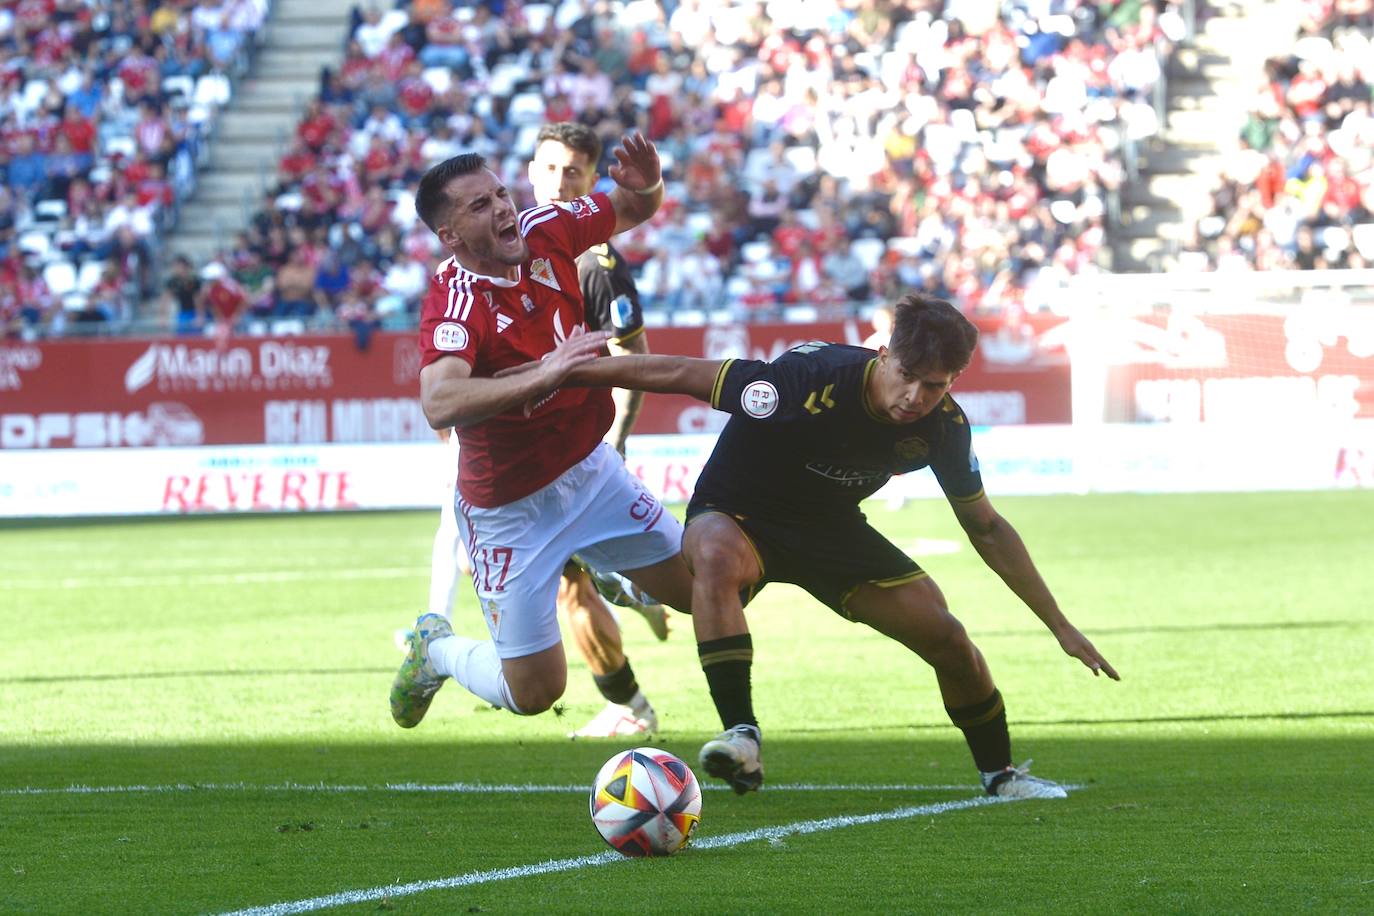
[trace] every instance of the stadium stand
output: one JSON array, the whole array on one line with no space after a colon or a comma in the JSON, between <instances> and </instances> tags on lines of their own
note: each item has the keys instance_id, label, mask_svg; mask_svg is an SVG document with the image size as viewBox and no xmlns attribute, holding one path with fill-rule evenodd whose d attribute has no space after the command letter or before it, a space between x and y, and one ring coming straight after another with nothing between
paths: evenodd
<instances>
[{"instance_id":1,"label":"stadium stand","mask_svg":"<svg viewBox=\"0 0 1374 916\"><path fill-rule=\"evenodd\" d=\"M1247 106L1245 119L1210 197L1209 210L1196 221L1177 261L1184 269L1200 271L1367 268L1374 262L1374 116L1371 112L1371 85L1374 81L1374 4L1368 0L1304 3L1297 31L1285 53L1268 59Z\"/></svg>"},{"instance_id":2,"label":"stadium stand","mask_svg":"<svg viewBox=\"0 0 1374 916\"><path fill-rule=\"evenodd\" d=\"M70 333L85 327L125 323L137 304L156 298L159 240L176 224L181 203L192 190L221 106L248 67L268 6L267 0L227 0L223 3L164 2L153 7L116 1L24 0L0 10L0 128L3 132L5 182L0 194L0 333L26 337Z\"/></svg>"},{"instance_id":3,"label":"stadium stand","mask_svg":"<svg viewBox=\"0 0 1374 916\"><path fill-rule=\"evenodd\" d=\"M343 62L321 74L319 90L277 158L277 180L241 234L214 258L244 286L251 301L242 330L280 334L301 327L408 325L436 250L413 211L413 186L427 163L469 148L485 153L517 194L529 199L523 171L540 123L569 118L591 123L608 140L641 128L656 141L667 166L669 199L656 221L624 239L624 255L636 266L654 321L692 322L722 317L813 318L819 310L857 310L903 286L954 296L973 312L1044 307L1065 276L1112 266L1107 238L1138 144L1159 132L1159 80L1183 28L1175 4L1006 3L1002 5L880 0L843 0L803 4L598 2L452 4L446 0L418 0L389 10L369 5L355 10ZM307 269L317 278L311 298L301 297Z\"/></svg>"}]
</instances>

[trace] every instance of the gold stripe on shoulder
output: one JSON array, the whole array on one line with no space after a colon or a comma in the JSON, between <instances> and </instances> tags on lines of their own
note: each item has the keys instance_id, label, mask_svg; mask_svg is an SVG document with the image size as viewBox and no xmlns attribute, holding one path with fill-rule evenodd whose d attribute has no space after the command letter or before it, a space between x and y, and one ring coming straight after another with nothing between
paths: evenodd
<instances>
[{"instance_id":1,"label":"gold stripe on shoulder","mask_svg":"<svg viewBox=\"0 0 1374 916\"><path fill-rule=\"evenodd\" d=\"M985 497L985 489L981 488L978 492L974 494L966 496L957 496L949 497L952 501L960 503L973 503Z\"/></svg>"},{"instance_id":2,"label":"gold stripe on shoulder","mask_svg":"<svg viewBox=\"0 0 1374 916\"><path fill-rule=\"evenodd\" d=\"M641 325L640 327L622 336L611 338L609 342L617 345L621 345L640 336L645 333L645 328Z\"/></svg>"},{"instance_id":3,"label":"gold stripe on shoulder","mask_svg":"<svg viewBox=\"0 0 1374 916\"><path fill-rule=\"evenodd\" d=\"M736 360L732 358L724 360L719 369L715 380L712 389L710 402L712 407L719 409L720 396L725 376L731 364Z\"/></svg>"}]
</instances>

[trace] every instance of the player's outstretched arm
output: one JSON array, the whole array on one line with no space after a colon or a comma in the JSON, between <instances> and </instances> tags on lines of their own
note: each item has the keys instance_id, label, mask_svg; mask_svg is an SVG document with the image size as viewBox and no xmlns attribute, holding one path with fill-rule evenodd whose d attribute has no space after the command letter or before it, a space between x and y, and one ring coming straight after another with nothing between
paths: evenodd
<instances>
[{"instance_id":1,"label":"player's outstretched arm","mask_svg":"<svg viewBox=\"0 0 1374 916\"><path fill-rule=\"evenodd\" d=\"M581 362L569 372L562 384L578 387L610 387L649 392L687 395L709 403L724 361L655 354L613 356ZM519 377L536 372L540 363L530 362L498 371L495 375L498 380Z\"/></svg>"},{"instance_id":2,"label":"player's outstretched arm","mask_svg":"<svg viewBox=\"0 0 1374 916\"><path fill-rule=\"evenodd\" d=\"M711 403L712 395L723 361L655 354L644 354L609 357L579 364L569 374L566 384L585 387L611 387L658 393L683 394Z\"/></svg>"},{"instance_id":3,"label":"player's outstretched arm","mask_svg":"<svg viewBox=\"0 0 1374 916\"><path fill-rule=\"evenodd\" d=\"M1096 675L1104 673L1114 680L1120 680L1118 673L1085 636L1064 617L1051 592L1036 568L1023 541L1012 525L993 508L989 499L985 495L970 503L954 504L955 513L975 549L983 560L1034 613L1040 618L1056 637L1065 653L1078 659Z\"/></svg>"},{"instance_id":4,"label":"player's outstretched arm","mask_svg":"<svg viewBox=\"0 0 1374 916\"><path fill-rule=\"evenodd\" d=\"M457 426L468 426L539 399L566 382L568 376L577 366L596 359L603 350L610 334L606 332L584 332L577 327L559 346L542 360L528 365L524 371L497 378L473 378L471 366L464 359L453 357L440 359L424 367L420 374L421 404L430 425L436 429Z\"/></svg>"},{"instance_id":5,"label":"player's outstretched arm","mask_svg":"<svg viewBox=\"0 0 1374 916\"><path fill-rule=\"evenodd\" d=\"M624 138L619 146L613 150L617 162L607 169L616 186L609 195L617 217L613 234L621 233L649 219L662 204L664 193L660 160L654 144L637 132Z\"/></svg>"}]
</instances>

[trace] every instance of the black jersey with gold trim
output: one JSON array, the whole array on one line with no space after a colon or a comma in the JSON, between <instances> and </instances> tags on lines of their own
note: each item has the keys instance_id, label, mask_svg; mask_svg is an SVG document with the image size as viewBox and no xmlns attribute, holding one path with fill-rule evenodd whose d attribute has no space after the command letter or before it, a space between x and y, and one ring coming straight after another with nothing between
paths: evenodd
<instances>
[{"instance_id":1,"label":"black jersey with gold trim","mask_svg":"<svg viewBox=\"0 0 1374 916\"><path fill-rule=\"evenodd\" d=\"M948 499L968 502L982 496L982 482L966 416L948 394L932 412L914 423L898 424L877 415L867 403L866 387L877 361L874 352L865 348L817 342L796 347L771 362L729 359L718 372L711 405L732 415L699 479L693 501L710 503L738 512L797 519L858 512L858 503L881 488L892 475L930 467Z\"/></svg>"},{"instance_id":2,"label":"black jersey with gold trim","mask_svg":"<svg viewBox=\"0 0 1374 916\"><path fill-rule=\"evenodd\" d=\"M607 242L588 249L577 258L578 276L585 304L586 320L590 330L608 330L615 334L618 341L625 341L643 332L643 317L639 294L628 265L618 251Z\"/></svg>"}]
</instances>

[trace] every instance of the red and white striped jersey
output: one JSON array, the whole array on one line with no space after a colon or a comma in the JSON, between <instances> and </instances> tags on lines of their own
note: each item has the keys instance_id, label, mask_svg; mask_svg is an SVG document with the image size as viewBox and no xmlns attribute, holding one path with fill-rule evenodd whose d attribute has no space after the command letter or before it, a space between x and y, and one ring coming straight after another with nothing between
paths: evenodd
<instances>
[{"instance_id":1,"label":"red and white striped jersey","mask_svg":"<svg viewBox=\"0 0 1374 916\"><path fill-rule=\"evenodd\" d=\"M529 246L529 260L519 267L516 280L478 275L465 269L450 256L436 270L420 311L421 367L443 358L461 358L471 364L473 377L491 377L499 370L543 358L576 327L585 327L585 313L575 258L590 246L605 242L614 230L616 215L606 194L595 194L560 205L539 206L522 212L518 218L519 230ZM609 389L560 388L524 409L518 408L457 430L460 446L458 488L465 502L490 509L517 500L545 486L588 455L609 429L614 411Z\"/></svg>"}]
</instances>

